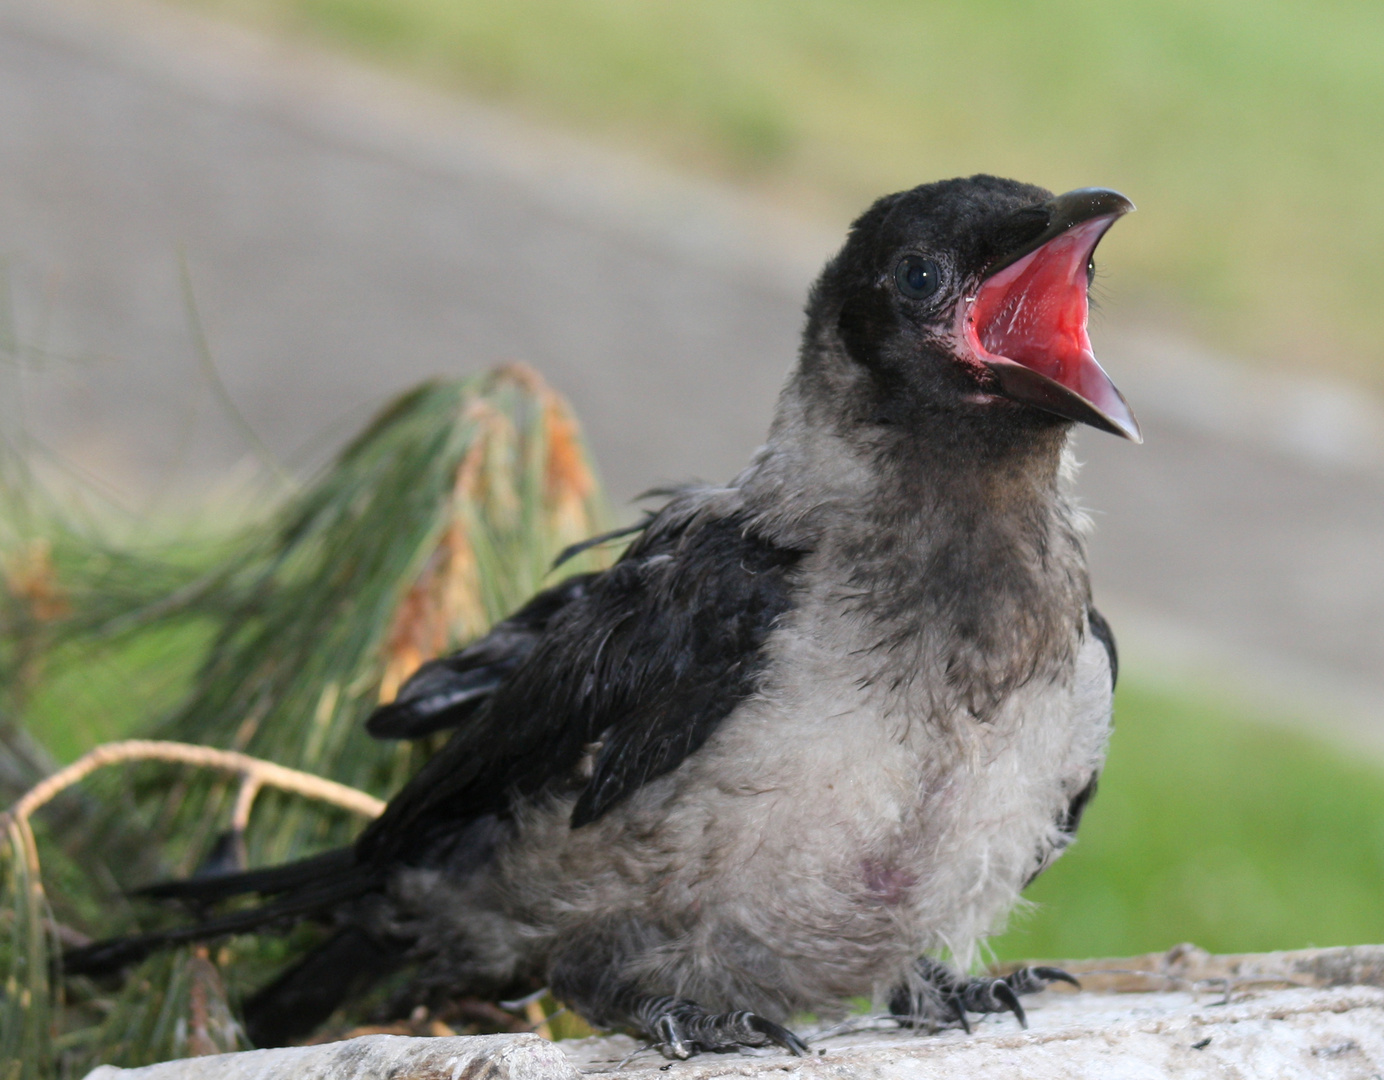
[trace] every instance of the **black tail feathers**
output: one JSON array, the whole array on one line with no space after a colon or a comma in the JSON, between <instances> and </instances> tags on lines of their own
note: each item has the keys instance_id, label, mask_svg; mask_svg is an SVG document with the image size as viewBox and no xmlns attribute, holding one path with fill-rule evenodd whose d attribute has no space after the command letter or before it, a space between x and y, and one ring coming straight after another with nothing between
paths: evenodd
<instances>
[{"instance_id":1,"label":"black tail feathers","mask_svg":"<svg viewBox=\"0 0 1384 1080\"><path fill-rule=\"evenodd\" d=\"M254 893L266 896L277 895L318 882L353 876L358 869L353 850L349 847L337 849L300 861L259 869L162 882L137 890L133 895L153 899L177 899L200 905L212 904L236 896Z\"/></svg>"},{"instance_id":2,"label":"black tail feathers","mask_svg":"<svg viewBox=\"0 0 1384 1080\"><path fill-rule=\"evenodd\" d=\"M248 872L162 883L140 891L143 896L182 899L201 906L250 892L275 897L265 904L204 919L187 926L101 941L63 953L63 968L66 974L102 975L113 973L165 948L268 928L286 928L303 919L330 914L340 905L379 888L378 876L368 868L357 864L350 849L342 849L295 863Z\"/></svg>"},{"instance_id":3,"label":"black tail feathers","mask_svg":"<svg viewBox=\"0 0 1384 1080\"><path fill-rule=\"evenodd\" d=\"M246 1034L256 1047L282 1046L306 1037L329 1018L341 1004L367 991L374 983L398 969L406 959L406 946L381 940L356 927L343 928L246 1001L244 1011Z\"/></svg>"}]
</instances>

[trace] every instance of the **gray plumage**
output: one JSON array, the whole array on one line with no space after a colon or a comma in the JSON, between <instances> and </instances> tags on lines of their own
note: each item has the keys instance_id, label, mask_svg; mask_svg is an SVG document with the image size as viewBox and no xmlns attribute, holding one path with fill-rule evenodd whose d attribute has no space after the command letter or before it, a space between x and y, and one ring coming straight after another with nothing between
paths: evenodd
<instances>
[{"instance_id":1,"label":"gray plumage","mask_svg":"<svg viewBox=\"0 0 1384 1080\"><path fill-rule=\"evenodd\" d=\"M946 950L967 963L981 937L998 929L1023 885L1065 845L1062 812L1100 769L1108 733L1112 685L1109 655L1087 626L1089 595L1079 515L1063 492L1061 440L998 485L993 462L978 461L970 497L991 501L974 528L960 526L948 500L917 474L881 478L838 444L821 453L822 434L801 420L797 379L785 394L774 435L753 466L728 488L687 491L664 513L743 517L776 540L807 549L792 611L781 617L764 648L770 658L757 692L734 709L704 746L673 772L645 785L598 821L574 832L568 826L575 794L553 795L524 807L514 834L494 863L459 887L442 869L406 872L395 880L393 897L438 958L424 969L445 986L469 967L497 986L530 968L596 965L647 991L692 999L716 1011L745 1007L781 1022L797 1011L828 1013L852 996L888 997L920 955ZM808 478L797 498L782 497L783 477ZM994 573L994 563L1012 560L1024 573ZM957 609L979 614L961 633Z\"/></svg>"}]
</instances>

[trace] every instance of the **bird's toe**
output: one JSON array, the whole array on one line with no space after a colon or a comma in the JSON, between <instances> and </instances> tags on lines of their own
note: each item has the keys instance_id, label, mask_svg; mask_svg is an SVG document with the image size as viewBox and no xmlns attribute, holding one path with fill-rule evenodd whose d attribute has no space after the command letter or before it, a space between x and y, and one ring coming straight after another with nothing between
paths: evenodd
<instances>
[{"instance_id":1,"label":"bird's toe","mask_svg":"<svg viewBox=\"0 0 1384 1080\"><path fill-rule=\"evenodd\" d=\"M667 1057L679 1060L685 1060L691 1057L697 1049L689 1041L683 1026L676 1016L666 1015L657 1021L654 1034L658 1049Z\"/></svg>"}]
</instances>

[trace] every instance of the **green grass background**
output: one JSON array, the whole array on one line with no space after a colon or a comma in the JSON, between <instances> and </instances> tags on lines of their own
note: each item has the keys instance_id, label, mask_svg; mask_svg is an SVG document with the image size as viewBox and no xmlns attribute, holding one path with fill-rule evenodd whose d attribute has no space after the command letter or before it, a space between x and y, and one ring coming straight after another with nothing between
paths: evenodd
<instances>
[{"instance_id":1,"label":"green grass background","mask_svg":"<svg viewBox=\"0 0 1384 1080\"><path fill-rule=\"evenodd\" d=\"M1008 0L378 0L182 0L186 4L349 49L406 73L657 155L679 166L737 178L840 222L882 192L949 175L991 170L1061 190L1098 183L1124 190L1141 208L1105 244L1106 287L1122 314L1176 321L1226 348L1267 362L1330 367L1384 387L1384 245L1384 6L1372 0L1053 0L1039 5Z\"/></svg>"}]
</instances>

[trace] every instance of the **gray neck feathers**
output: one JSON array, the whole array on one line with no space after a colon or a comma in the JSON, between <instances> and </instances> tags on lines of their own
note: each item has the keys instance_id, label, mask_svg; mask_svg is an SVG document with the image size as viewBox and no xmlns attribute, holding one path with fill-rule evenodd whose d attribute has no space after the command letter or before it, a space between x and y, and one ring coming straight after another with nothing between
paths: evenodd
<instances>
[{"instance_id":1,"label":"gray neck feathers","mask_svg":"<svg viewBox=\"0 0 1384 1080\"><path fill-rule=\"evenodd\" d=\"M772 541L812 551L803 579L814 596L802 598L844 620L842 640L867 656L868 680L914 700L933 715L961 713L988 720L1012 692L1030 681L1068 678L1084 626L1089 590L1083 539L1084 520L1066 491L1071 471L1065 428L1023 443L993 446L894 430L842 429L829 405L795 376L782 395L769 441L734 484L755 530Z\"/></svg>"}]
</instances>

